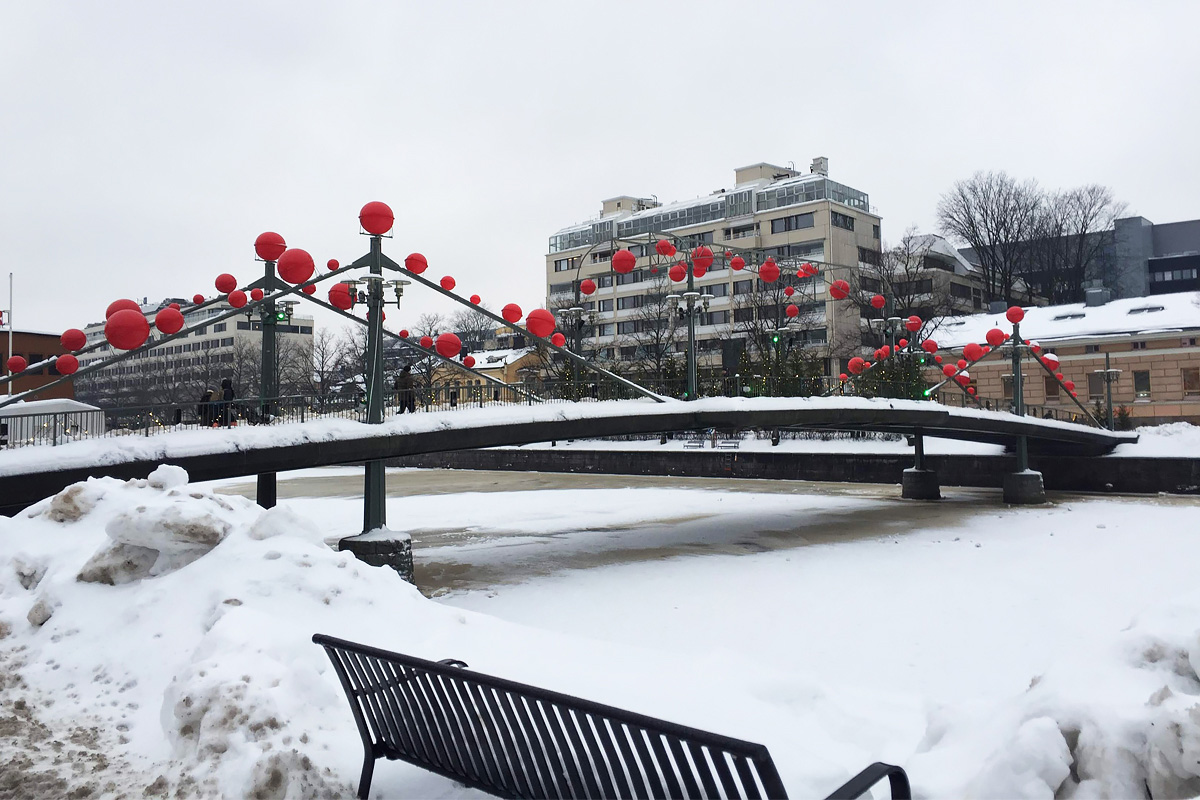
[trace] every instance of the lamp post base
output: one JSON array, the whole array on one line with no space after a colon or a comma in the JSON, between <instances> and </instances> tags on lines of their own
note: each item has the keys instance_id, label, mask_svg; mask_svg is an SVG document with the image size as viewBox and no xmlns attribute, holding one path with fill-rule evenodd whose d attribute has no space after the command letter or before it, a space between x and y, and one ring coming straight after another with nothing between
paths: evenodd
<instances>
[{"instance_id":1,"label":"lamp post base","mask_svg":"<svg viewBox=\"0 0 1200 800\"><path fill-rule=\"evenodd\" d=\"M373 566L388 566L396 570L405 581L414 582L413 569L412 544L409 534L381 528L372 532L344 538L338 542L338 551L350 551L360 560Z\"/></svg>"},{"instance_id":2,"label":"lamp post base","mask_svg":"<svg viewBox=\"0 0 1200 800\"><path fill-rule=\"evenodd\" d=\"M1003 499L1005 503L1025 505L1046 503L1046 496L1041 473L1033 470L1025 470L1020 472L1007 474L1004 479L1003 488Z\"/></svg>"},{"instance_id":3,"label":"lamp post base","mask_svg":"<svg viewBox=\"0 0 1200 800\"><path fill-rule=\"evenodd\" d=\"M904 470L901 483L902 491L902 498L914 500L941 500L940 489L936 470L910 468Z\"/></svg>"}]
</instances>

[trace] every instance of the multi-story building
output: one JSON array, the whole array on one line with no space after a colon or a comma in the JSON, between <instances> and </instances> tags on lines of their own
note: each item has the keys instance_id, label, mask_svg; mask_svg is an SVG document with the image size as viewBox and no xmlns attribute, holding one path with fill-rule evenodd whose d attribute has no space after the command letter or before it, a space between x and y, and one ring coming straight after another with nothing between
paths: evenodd
<instances>
[{"instance_id":1,"label":"multi-story building","mask_svg":"<svg viewBox=\"0 0 1200 800\"><path fill-rule=\"evenodd\" d=\"M1115 286L1118 296L1124 297L1166 294L1200 289L1200 220L1191 220L1157 225L1142 217L1130 217L1116 220L1114 231L1114 247Z\"/></svg>"},{"instance_id":2,"label":"multi-story building","mask_svg":"<svg viewBox=\"0 0 1200 800\"><path fill-rule=\"evenodd\" d=\"M1079 402L1090 407L1106 405L1105 362L1120 372L1112 386L1113 407L1127 407L1135 424L1152 424L1181 420L1200 424L1200 291L1110 300L1104 290L1089 290L1085 303L1027 308L1020 326L1022 337L1037 341L1044 351L1059 356L1063 377L1074 382ZM987 330L996 327L1006 331L1011 329L1002 311L943 319L931 336L945 349L960 348L971 342L984 343ZM1077 408L1055 379L1030 360L1022 370L1025 403L1069 411ZM981 399L1004 402L1013 398L1011 362L988 358L971 367L970 376Z\"/></svg>"},{"instance_id":3,"label":"multi-story building","mask_svg":"<svg viewBox=\"0 0 1200 800\"><path fill-rule=\"evenodd\" d=\"M59 334L12 330L12 352L9 352L10 335L7 328L0 328L0 368L6 363L10 355L23 356L28 364L32 365L52 356L62 355L65 351L61 344ZM5 389L0 389L0 397L6 393L17 394L33 390L57 379L60 373L51 365L39 369L33 373L25 375L7 384ZM73 383L68 381L38 394L36 399L65 398L74 398Z\"/></svg>"},{"instance_id":4,"label":"multi-story building","mask_svg":"<svg viewBox=\"0 0 1200 800\"><path fill-rule=\"evenodd\" d=\"M223 378L230 378L240 396L256 391L261 375L261 324L257 311L200 327L193 333L77 379L76 393L81 398L107 405L133 405L158 402L175 403L198 398L206 388L219 388ZM307 316L292 315L289 310L277 324L277 342L282 384L287 384L284 373L290 368L310 378L313 319ZM143 301L141 309L151 322L151 340L164 337L153 326L154 314L174 301L184 308L185 325L191 327L232 310L224 300L199 310L186 311L190 301L177 298L168 298L156 304ZM85 368L118 353L104 339L104 322L96 322L84 328L88 344L103 343L100 348L81 357L80 366ZM281 385L281 392L287 393L287 385Z\"/></svg>"},{"instance_id":5,"label":"multi-story building","mask_svg":"<svg viewBox=\"0 0 1200 800\"><path fill-rule=\"evenodd\" d=\"M661 324L655 317L663 294L680 290L666 279L669 263L654 255L654 241L665 236L683 250L706 244L717 256L707 274L696 281L696 290L712 297L696 331L701 365L710 368L729 362L729 348L722 359L722 341L746 339L755 324L773 326L787 323L779 302L747 302L766 287L752 274L730 271L724 253L741 254L753 265L770 255L782 266L808 261L830 276L853 271L861 261L876 259L881 247L880 217L872 212L867 194L829 179L827 159L817 158L809 174L764 162L736 169L733 186L693 200L662 204L652 199L621 195L604 201L598 218L566 227L550 237L546 262L547 306L553 309L573 305L575 288L581 279L592 278L600 289L581 306L596 313L596 324L585 332L583 349L604 359L639 360L646 350L645 333L656 334ZM804 332L797 338L826 352L841 328L858 330L857 313L841 313L829 300L824 279L792 280L799 294L791 301L803 305ZM630 274L615 274L610 270L612 254L619 248L629 248L639 260ZM681 354L686 346L682 338L670 344Z\"/></svg>"}]
</instances>

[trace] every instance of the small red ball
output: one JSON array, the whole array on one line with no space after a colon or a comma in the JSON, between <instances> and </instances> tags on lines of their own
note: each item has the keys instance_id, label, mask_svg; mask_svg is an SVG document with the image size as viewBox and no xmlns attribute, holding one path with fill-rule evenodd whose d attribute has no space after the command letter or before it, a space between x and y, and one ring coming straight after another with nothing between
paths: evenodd
<instances>
[{"instance_id":1,"label":"small red ball","mask_svg":"<svg viewBox=\"0 0 1200 800\"><path fill-rule=\"evenodd\" d=\"M429 336L423 336L419 341L420 346L423 348L428 349L432 348L433 344L433 339Z\"/></svg>"},{"instance_id":2,"label":"small red ball","mask_svg":"<svg viewBox=\"0 0 1200 800\"><path fill-rule=\"evenodd\" d=\"M668 277L674 282L681 282L686 280L686 267L681 263L677 263L668 270Z\"/></svg>"},{"instance_id":3,"label":"small red ball","mask_svg":"<svg viewBox=\"0 0 1200 800\"><path fill-rule=\"evenodd\" d=\"M552 313L547 310L538 308L530 312L526 319L526 327L533 335L540 338L544 338L550 335L557 326L555 319Z\"/></svg>"},{"instance_id":4,"label":"small red ball","mask_svg":"<svg viewBox=\"0 0 1200 800\"><path fill-rule=\"evenodd\" d=\"M250 295L252 300L257 302L263 299L264 295L263 289L256 288L251 291Z\"/></svg>"},{"instance_id":5,"label":"small red ball","mask_svg":"<svg viewBox=\"0 0 1200 800\"><path fill-rule=\"evenodd\" d=\"M75 356L70 354L65 354L57 357L55 363L55 367L60 374L65 375L69 375L73 374L78 370L79 362Z\"/></svg>"},{"instance_id":6,"label":"small red ball","mask_svg":"<svg viewBox=\"0 0 1200 800\"><path fill-rule=\"evenodd\" d=\"M409 336L409 331L406 329L401 329L398 334L400 338L407 339Z\"/></svg>"},{"instance_id":7,"label":"small red ball","mask_svg":"<svg viewBox=\"0 0 1200 800\"><path fill-rule=\"evenodd\" d=\"M477 294L472 294L469 299L472 304L478 305L481 300L480 296Z\"/></svg>"},{"instance_id":8,"label":"small red ball","mask_svg":"<svg viewBox=\"0 0 1200 800\"><path fill-rule=\"evenodd\" d=\"M886 299L883 295L875 294L870 300L870 305L876 309L883 309L886 304Z\"/></svg>"},{"instance_id":9,"label":"small red ball","mask_svg":"<svg viewBox=\"0 0 1200 800\"><path fill-rule=\"evenodd\" d=\"M254 244L255 251L258 258L264 261L275 261L286 249L286 244L284 239L280 234L273 232L264 232L257 237Z\"/></svg>"},{"instance_id":10,"label":"small red ball","mask_svg":"<svg viewBox=\"0 0 1200 800\"><path fill-rule=\"evenodd\" d=\"M219 274L215 281L215 286L217 290L223 294L227 294L237 288L237 280L233 275L226 273Z\"/></svg>"},{"instance_id":11,"label":"small red ball","mask_svg":"<svg viewBox=\"0 0 1200 800\"><path fill-rule=\"evenodd\" d=\"M234 290L228 294L227 300L232 307L237 308L243 307L247 304L248 300L246 293L241 290Z\"/></svg>"},{"instance_id":12,"label":"small red ball","mask_svg":"<svg viewBox=\"0 0 1200 800\"><path fill-rule=\"evenodd\" d=\"M584 279L580 284L580 290L582 294L589 296L595 292L597 288L596 283L591 279Z\"/></svg>"},{"instance_id":13,"label":"small red ball","mask_svg":"<svg viewBox=\"0 0 1200 800\"><path fill-rule=\"evenodd\" d=\"M551 343L558 347L564 347L566 343L565 336L561 332L557 332L552 335L551 339Z\"/></svg>"},{"instance_id":14,"label":"small red ball","mask_svg":"<svg viewBox=\"0 0 1200 800\"><path fill-rule=\"evenodd\" d=\"M793 304L788 304L785 310L786 315L790 318L794 318L798 316L799 310L797 306Z\"/></svg>"},{"instance_id":15,"label":"small red ball","mask_svg":"<svg viewBox=\"0 0 1200 800\"><path fill-rule=\"evenodd\" d=\"M292 284L300 284L312 277L315 270L315 265L312 257L307 251L297 248L293 248L286 251L278 258L277 265L279 276L285 281Z\"/></svg>"},{"instance_id":16,"label":"small red ball","mask_svg":"<svg viewBox=\"0 0 1200 800\"><path fill-rule=\"evenodd\" d=\"M60 342L65 350L72 351L77 351L83 349L86 345L86 336L82 330L72 328L64 331L60 338Z\"/></svg>"},{"instance_id":17,"label":"small red ball","mask_svg":"<svg viewBox=\"0 0 1200 800\"><path fill-rule=\"evenodd\" d=\"M316 284L309 284L311 285L304 286L301 290L303 294L308 295L314 295L316 291Z\"/></svg>"},{"instance_id":18,"label":"small red ball","mask_svg":"<svg viewBox=\"0 0 1200 800\"><path fill-rule=\"evenodd\" d=\"M15 355L8 358L6 362L6 366L9 372L14 374L22 372L28 367L28 361L22 356Z\"/></svg>"},{"instance_id":19,"label":"small red ball","mask_svg":"<svg viewBox=\"0 0 1200 800\"><path fill-rule=\"evenodd\" d=\"M626 249L622 249L614 253L611 260L613 270L621 274L627 274L633 271L637 260L633 253Z\"/></svg>"},{"instance_id":20,"label":"small red ball","mask_svg":"<svg viewBox=\"0 0 1200 800\"><path fill-rule=\"evenodd\" d=\"M780 269L773 260L768 259L759 269L759 277L763 282L772 283L780 277L781 273Z\"/></svg>"},{"instance_id":21,"label":"small red ball","mask_svg":"<svg viewBox=\"0 0 1200 800\"><path fill-rule=\"evenodd\" d=\"M338 259L329 259L327 262L327 267L330 271L334 271L338 269L340 265Z\"/></svg>"},{"instance_id":22,"label":"small red ball","mask_svg":"<svg viewBox=\"0 0 1200 800\"><path fill-rule=\"evenodd\" d=\"M197 305L201 304L206 300L202 294L195 294L192 299L193 304Z\"/></svg>"},{"instance_id":23,"label":"small red ball","mask_svg":"<svg viewBox=\"0 0 1200 800\"><path fill-rule=\"evenodd\" d=\"M155 327L162 332L169 335L176 333L184 327L184 318L181 312L168 307L161 310L155 315Z\"/></svg>"},{"instance_id":24,"label":"small red ball","mask_svg":"<svg viewBox=\"0 0 1200 800\"><path fill-rule=\"evenodd\" d=\"M520 321L523 315L522 310L518 304L510 303L504 306L502 310L502 315L505 320L511 324L514 324Z\"/></svg>"},{"instance_id":25,"label":"small red ball","mask_svg":"<svg viewBox=\"0 0 1200 800\"><path fill-rule=\"evenodd\" d=\"M446 291L450 291L455 288L456 282L452 276L446 275L439 282L441 287Z\"/></svg>"},{"instance_id":26,"label":"small red ball","mask_svg":"<svg viewBox=\"0 0 1200 800\"><path fill-rule=\"evenodd\" d=\"M379 201L372 201L363 206L360 212L359 218L362 228L372 235L382 235L390 231L394 224L394 214L388 205Z\"/></svg>"},{"instance_id":27,"label":"small red ball","mask_svg":"<svg viewBox=\"0 0 1200 800\"><path fill-rule=\"evenodd\" d=\"M1017 306L1014 306L1007 309L1005 316L1009 322L1015 324L1019 323L1023 320L1025 313L1021 307Z\"/></svg>"},{"instance_id":28,"label":"small red ball","mask_svg":"<svg viewBox=\"0 0 1200 800\"><path fill-rule=\"evenodd\" d=\"M413 253L405 258L405 269L414 274L422 274L428 267L428 262L425 256L419 253Z\"/></svg>"},{"instance_id":29,"label":"small red ball","mask_svg":"<svg viewBox=\"0 0 1200 800\"><path fill-rule=\"evenodd\" d=\"M468 368L473 368L476 362L473 356L468 355L463 358L463 365Z\"/></svg>"}]
</instances>

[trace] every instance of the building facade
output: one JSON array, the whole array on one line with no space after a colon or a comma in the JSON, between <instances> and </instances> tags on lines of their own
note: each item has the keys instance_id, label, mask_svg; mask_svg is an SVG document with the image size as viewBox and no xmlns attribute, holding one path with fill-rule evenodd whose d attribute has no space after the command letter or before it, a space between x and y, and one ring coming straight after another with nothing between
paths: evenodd
<instances>
[{"instance_id":1,"label":"building facade","mask_svg":"<svg viewBox=\"0 0 1200 800\"><path fill-rule=\"evenodd\" d=\"M1117 219L1115 224L1114 247L1114 260L1116 276L1115 289L1118 297L1129 297L1176 293L1200 289L1200 220L1191 220L1157 225L1142 217Z\"/></svg>"},{"instance_id":2,"label":"building facade","mask_svg":"<svg viewBox=\"0 0 1200 800\"><path fill-rule=\"evenodd\" d=\"M204 321L230 311L232 307L223 301L198 310L187 311L190 301L177 298L168 298L156 304L143 302L141 309L151 322L151 341L164 337L153 326L154 314L174 301L184 308L185 327L201 325L198 331L77 379L77 396L90 402L108 406L187 402L196 399L208 388L219 389L223 379L230 378L239 396L246 396L257 390L261 375L261 324L256 311L203 326ZM289 310L277 324L277 346L281 376L281 393L289 394L285 372L294 371L297 379L311 378L313 322L311 317L291 314ZM83 329L89 346L99 342L103 346L79 359L83 369L118 354L104 339L104 323L96 322Z\"/></svg>"},{"instance_id":3,"label":"building facade","mask_svg":"<svg viewBox=\"0 0 1200 800\"><path fill-rule=\"evenodd\" d=\"M1106 301L1102 290L1092 290L1086 303L1029 308L1021 325L1022 337L1037 341L1045 351L1059 356L1063 377L1074 382L1079 401L1093 410L1106 408L1106 389L1103 373L1107 363L1119 372L1112 387L1113 409L1126 408L1134 425L1182 421L1200 424L1200 291ZM944 319L932 335L944 349L958 350L970 342L983 343L989 328L1011 329L1002 312ZM1078 409L1054 379L1029 359L1022 369L1025 403L1069 412ZM988 358L971 367L970 374L980 399L1004 406L1012 397L1012 363Z\"/></svg>"},{"instance_id":4,"label":"building facade","mask_svg":"<svg viewBox=\"0 0 1200 800\"><path fill-rule=\"evenodd\" d=\"M12 335L12 352L9 351L9 331L4 327L0 332L0 366L4 365L11 355L23 356L29 365L33 365L49 357L61 355L66 352L60 343L60 334L13 330ZM42 368L35 373L26 375L5 385L12 388L10 394L18 394L36 389L57 379L60 375L52 364ZM37 395L35 399L74 398L73 382L68 381ZM0 396L5 396L6 391L0 391Z\"/></svg>"}]
</instances>

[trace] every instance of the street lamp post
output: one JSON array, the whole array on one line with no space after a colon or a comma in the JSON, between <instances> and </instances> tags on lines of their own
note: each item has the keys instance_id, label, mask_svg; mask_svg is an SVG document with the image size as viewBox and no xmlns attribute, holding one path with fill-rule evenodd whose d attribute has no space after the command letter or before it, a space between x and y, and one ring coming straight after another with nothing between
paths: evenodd
<instances>
[{"instance_id":1,"label":"street lamp post","mask_svg":"<svg viewBox=\"0 0 1200 800\"><path fill-rule=\"evenodd\" d=\"M558 318L569 326L572 336L572 350L577 354L581 354L583 334L584 329L594 325L596 320L596 310L583 308L580 293L579 282L576 281L575 288L574 305L570 308L558 310ZM580 368L578 362L572 361L572 382L577 393L580 379Z\"/></svg>"},{"instance_id":2,"label":"street lamp post","mask_svg":"<svg viewBox=\"0 0 1200 800\"><path fill-rule=\"evenodd\" d=\"M1093 373L1101 375L1106 385L1106 419L1108 430L1114 430L1115 426L1112 399L1112 385L1118 378L1122 371L1118 369L1111 368L1111 357L1109 353L1105 353L1105 368L1102 370L1094 370Z\"/></svg>"},{"instance_id":3,"label":"street lamp post","mask_svg":"<svg viewBox=\"0 0 1200 800\"><path fill-rule=\"evenodd\" d=\"M669 293L666 297L673 324L677 315L682 314L687 317L688 328L686 400L696 399L697 393L696 321L700 314L707 312L714 295L704 294L694 289L694 278L690 269L688 275L688 290L681 295Z\"/></svg>"}]
</instances>

